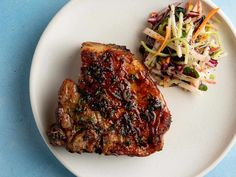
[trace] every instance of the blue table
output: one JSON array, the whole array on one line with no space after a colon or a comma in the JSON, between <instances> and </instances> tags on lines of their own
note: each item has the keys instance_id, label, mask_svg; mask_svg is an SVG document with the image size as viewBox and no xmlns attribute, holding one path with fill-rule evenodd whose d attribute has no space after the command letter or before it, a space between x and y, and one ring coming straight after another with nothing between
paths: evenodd
<instances>
[{"instance_id":1,"label":"blue table","mask_svg":"<svg viewBox=\"0 0 236 177\"><path fill-rule=\"evenodd\" d=\"M60 164L48 149L42 139L37 129L30 106L29 95L29 84L28 82L31 62L34 51L40 36L50 20L54 15L67 1L65 0L0 0L0 89L1 87L0 96L0 177L39 177L43 176L52 177L72 177L72 174ZM236 144L228 155L224 159L214 170L207 175L207 177L236 177ZM214 0L216 4L222 8L236 26L236 9L236 1L230 0L220 1L222 0Z\"/></svg>"}]
</instances>

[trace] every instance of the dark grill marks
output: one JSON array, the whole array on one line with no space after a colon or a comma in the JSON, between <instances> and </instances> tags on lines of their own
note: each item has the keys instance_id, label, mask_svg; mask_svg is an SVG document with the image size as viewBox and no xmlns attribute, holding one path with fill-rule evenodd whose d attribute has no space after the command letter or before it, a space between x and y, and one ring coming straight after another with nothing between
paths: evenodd
<instances>
[{"instance_id":1,"label":"dark grill marks","mask_svg":"<svg viewBox=\"0 0 236 177\"><path fill-rule=\"evenodd\" d=\"M72 126L65 129L61 127L60 122L57 123L58 126L56 131L52 128L49 134L51 138L51 143L55 145L63 145L71 152L90 152L103 153L107 155L111 154L137 156L146 156L154 152L162 149L163 143L162 136L169 128L171 117L168 109L162 96L142 64L134 58L132 54L122 47L114 45L106 45L95 43L84 43L82 46L81 55L82 63L81 74L78 85L69 80L65 80L59 92L59 96L65 98L65 102L59 101L58 110L62 110L57 116L57 120L70 117ZM78 100L74 99L78 96Z\"/></svg>"}]
</instances>

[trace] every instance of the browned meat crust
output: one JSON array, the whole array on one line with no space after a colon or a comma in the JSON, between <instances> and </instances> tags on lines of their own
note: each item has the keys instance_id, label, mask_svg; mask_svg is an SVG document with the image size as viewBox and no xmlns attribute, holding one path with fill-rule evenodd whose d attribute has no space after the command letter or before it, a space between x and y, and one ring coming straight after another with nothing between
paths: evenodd
<instances>
[{"instance_id":1,"label":"browned meat crust","mask_svg":"<svg viewBox=\"0 0 236 177\"><path fill-rule=\"evenodd\" d=\"M82 64L81 75L77 84L70 80L65 80L60 89L59 93L56 123L52 126L48 134L51 144L56 145L65 146L69 152L91 152L102 153L106 155L112 154L117 155L146 156L162 149L163 145L163 136L170 126L171 120L171 116L164 99L162 95L150 77L144 66L124 47L113 45L106 45L97 43L87 42L82 44L81 53Z\"/></svg>"}]
</instances>

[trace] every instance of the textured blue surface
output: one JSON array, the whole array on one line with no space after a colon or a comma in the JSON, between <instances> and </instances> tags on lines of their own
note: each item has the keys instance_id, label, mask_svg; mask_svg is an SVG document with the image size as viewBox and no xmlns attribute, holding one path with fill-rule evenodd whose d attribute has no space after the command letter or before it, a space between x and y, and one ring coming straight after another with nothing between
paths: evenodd
<instances>
[{"instance_id":1,"label":"textured blue surface","mask_svg":"<svg viewBox=\"0 0 236 177\"><path fill-rule=\"evenodd\" d=\"M43 176L52 177L56 176L59 177L72 177L72 174L60 164L48 149L42 139L38 131L34 121L30 105L28 83L30 68L33 54L38 41L44 29L54 14L68 1L64 0L0 0L0 89L0 152L0 177L39 177ZM236 177L236 144L228 155L224 159L214 170L207 175L207 177ZM236 2L232 0L214 0L215 3L222 8L236 26L235 12Z\"/></svg>"}]
</instances>

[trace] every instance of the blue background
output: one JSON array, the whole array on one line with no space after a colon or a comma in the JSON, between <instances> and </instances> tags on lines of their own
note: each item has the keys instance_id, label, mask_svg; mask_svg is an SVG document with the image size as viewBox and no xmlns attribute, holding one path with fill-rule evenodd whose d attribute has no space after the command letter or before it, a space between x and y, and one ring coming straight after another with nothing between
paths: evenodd
<instances>
[{"instance_id":1,"label":"blue background","mask_svg":"<svg viewBox=\"0 0 236 177\"><path fill-rule=\"evenodd\" d=\"M67 1L65 0L0 0L0 89L1 87L0 96L0 177L39 177L43 176L52 177L56 176L59 177L65 176L72 177L74 176L59 163L46 146L37 129L30 106L29 93L29 79L30 67L34 51L40 36L50 20L55 14ZM236 177L236 144L232 150L216 168L207 175L207 177ZM236 27L236 1L230 0L213 0L217 5L222 8Z\"/></svg>"}]
</instances>

